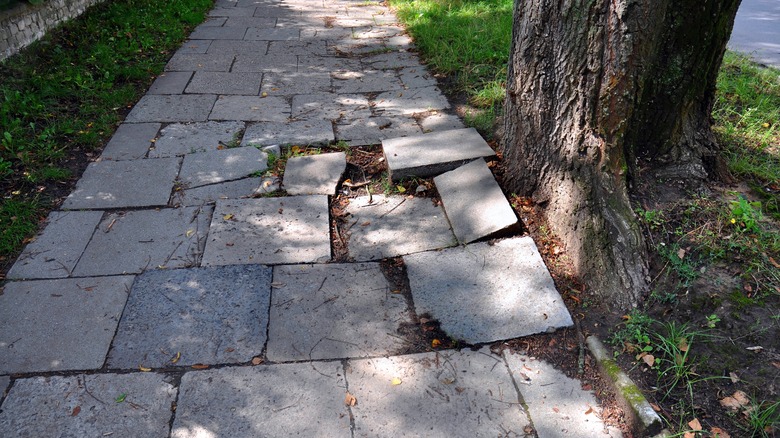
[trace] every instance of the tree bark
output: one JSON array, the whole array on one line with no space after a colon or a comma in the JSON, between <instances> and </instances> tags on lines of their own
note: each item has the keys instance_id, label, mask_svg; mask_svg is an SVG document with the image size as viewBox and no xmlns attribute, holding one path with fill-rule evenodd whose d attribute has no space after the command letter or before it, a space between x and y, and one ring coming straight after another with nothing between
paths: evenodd
<instances>
[{"instance_id":1,"label":"tree bark","mask_svg":"<svg viewBox=\"0 0 780 438\"><path fill-rule=\"evenodd\" d=\"M562 239L579 276L606 304L625 309L636 305L649 285L646 248L629 201L631 182L637 178L639 169L651 169L657 177L702 180L717 167L717 145L711 132L710 119L717 74L740 0L516 0L505 113L505 134L502 146L510 191L532 197L543 208L552 232Z\"/></svg>"}]
</instances>

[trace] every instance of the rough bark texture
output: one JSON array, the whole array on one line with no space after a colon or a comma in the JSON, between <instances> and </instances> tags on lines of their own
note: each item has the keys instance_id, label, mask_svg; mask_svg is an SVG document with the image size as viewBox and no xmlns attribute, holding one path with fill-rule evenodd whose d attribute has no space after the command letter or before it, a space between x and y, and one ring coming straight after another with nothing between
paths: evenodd
<instances>
[{"instance_id":1,"label":"rough bark texture","mask_svg":"<svg viewBox=\"0 0 780 438\"><path fill-rule=\"evenodd\" d=\"M510 191L530 196L543 207L553 232L563 240L580 277L609 305L621 308L634 306L648 287L646 249L629 201L629 188L641 162L662 177L706 179L709 164L716 162L717 148L709 126L716 76L740 0L516 0L513 42L509 67L503 149Z\"/></svg>"}]
</instances>

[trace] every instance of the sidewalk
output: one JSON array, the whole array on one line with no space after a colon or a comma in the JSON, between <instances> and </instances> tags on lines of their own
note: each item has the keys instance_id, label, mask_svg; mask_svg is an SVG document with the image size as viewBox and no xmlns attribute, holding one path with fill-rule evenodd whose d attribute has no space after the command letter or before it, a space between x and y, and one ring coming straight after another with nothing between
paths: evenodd
<instances>
[{"instance_id":1,"label":"sidewalk","mask_svg":"<svg viewBox=\"0 0 780 438\"><path fill-rule=\"evenodd\" d=\"M474 130L465 128L417 57L391 10L372 1L324 0L218 0L206 23L197 27L115 134L37 239L29 244L10 271L0 302L0 387L7 392L0 407L0 436L159 437L316 436L540 436L620 436L600 422L594 396L550 365L532 357L491 351L489 344L571 326L572 321L531 238L515 233L519 222L484 161L495 154ZM416 193L372 194L361 181L343 182L348 173L361 172L355 157L373 153L385 168L389 188L404 177L435 178ZM415 335L430 321L438 321L441 330L467 348L434 350ZM322 153L288 158L281 181L267 170L292 145L322 147Z\"/></svg>"}]
</instances>

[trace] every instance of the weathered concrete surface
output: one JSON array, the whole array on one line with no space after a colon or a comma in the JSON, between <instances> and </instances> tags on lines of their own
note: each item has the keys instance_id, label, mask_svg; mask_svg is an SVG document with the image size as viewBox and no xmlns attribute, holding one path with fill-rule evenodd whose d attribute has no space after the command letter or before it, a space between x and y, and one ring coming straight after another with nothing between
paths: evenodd
<instances>
[{"instance_id":1,"label":"weathered concrete surface","mask_svg":"<svg viewBox=\"0 0 780 438\"><path fill-rule=\"evenodd\" d=\"M281 189L281 184L279 179L275 177L252 177L215 184L206 185L190 189L185 189L174 192L173 201L173 205L196 206L207 204L212 204L221 199L229 199L248 198L278 191Z\"/></svg>"},{"instance_id":2,"label":"weathered concrete surface","mask_svg":"<svg viewBox=\"0 0 780 438\"><path fill-rule=\"evenodd\" d=\"M196 47L185 51L179 50L169 61L165 68L166 71L209 71L226 72L230 70L235 56L231 53L220 52L218 53L205 53L209 46L209 42L204 42L200 45L196 40L192 45L198 44Z\"/></svg>"},{"instance_id":3,"label":"weathered concrete surface","mask_svg":"<svg viewBox=\"0 0 780 438\"><path fill-rule=\"evenodd\" d=\"M420 120L420 124L424 133L429 133L435 131L442 131L458 129L463 129L465 126L459 117L454 115L437 112L424 117Z\"/></svg>"},{"instance_id":4,"label":"weathered concrete surface","mask_svg":"<svg viewBox=\"0 0 780 438\"><path fill-rule=\"evenodd\" d=\"M183 94L186 87L193 75L193 72L185 71L180 72L165 72L159 75L157 79L152 84L146 94Z\"/></svg>"},{"instance_id":5,"label":"weathered concrete surface","mask_svg":"<svg viewBox=\"0 0 780 438\"><path fill-rule=\"evenodd\" d=\"M169 125L162 129L159 137L154 144L153 148L149 153L149 157L168 157L179 156L193 153L218 150L236 141L244 127L244 122L201 122L199 123L178 123Z\"/></svg>"},{"instance_id":6,"label":"weathered concrete surface","mask_svg":"<svg viewBox=\"0 0 780 438\"><path fill-rule=\"evenodd\" d=\"M124 123L119 126L109 142L104 149L101 155L101 159L106 160L133 160L145 157L150 147L160 128L161 124L157 123L140 123L136 124Z\"/></svg>"},{"instance_id":7,"label":"weathered concrete surface","mask_svg":"<svg viewBox=\"0 0 780 438\"><path fill-rule=\"evenodd\" d=\"M250 124L244 134L241 146L254 145L307 145L326 144L334 140L334 135L332 123L330 121L322 119L312 119L290 122L262 122Z\"/></svg>"},{"instance_id":8,"label":"weathered concrete surface","mask_svg":"<svg viewBox=\"0 0 780 438\"><path fill-rule=\"evenodd\" d=\"M260 87L263 75L260 73L237 73L197 71L194 75L186 89L186 93L195 94L243 95L258 95L260 91Z\"/></svg>"},{"instance_id":9,"label":"weathered concrete surface","mask_svg":"<svg viewBox=\"0 0 780 438\"><path fill-rule=\"evenodd\" d=\"M212 151L188 155L184 157L179 177L180 182L187 188L191 188L243 178L267 170L267 154L254 147L250 146Z\"/></svg>"},{"instance_id":10,"label":"weathered concrete surface","mask_svg":"<svg viewBox=\"0 0 780 438\"><path fill-rule=\"evenodd\" d=\"M299 119L308 119L313 118L320 119L337 120L344 117L357 118L366 118L372 115L368 99L361 95L356 94L354 95L326 93L319 93L317 94L297 95L293 96L292 103L292 117Z\"/></svg>"},{"instance_id":11,"label":"weathered concrete surface","mask_svg":"<svg viewBox=\"0 0 780 438\"><path fill-rule=\"evenodd\" d=\"M346 154L342 152L335 152L309 156L293 157L287 160L283 181L283 186L289 195L309 195L316 194L335 195L337 185L346 168Z\"/></svg>"},{"instance_id":12,"label":"weathered concrete surface","mask_svg":"<svg viewBox=\"0 0 780 438\"><path fill-rule=\"evenodd\" d=\"M449 102L443 96L437 87L424 87L398 91L389 91L381 93L376 97L374 109L379 114L388 116L393 115L410 115L435 110L441 110L450 108Z\"/></svg>"},{"instance_id":13,"label":"weathered concrete surface","mask_svg":"<svg viewBox=\"0 0 780 438\"><path fill-rule=\"evenodd\" d=\"M380 144L384 139L419 135L423 132L414 118L401 116L393 117L376 117L364 118L353 120L339 120L336 125L336 139L340 141L346 141L350 146L371 145Z\"/></svg>"},{"instance_id":14,"label":"weathered concrete surface","mask_svg":"<svg viewBox=\"0 0 780 438\"><path fill-rule=\"evenodd\" d=\"M215 95L146 95L137 103L125 119L128 123L153 122L187 122L206 121L213 105L217 98Z\"/></svg>"},{"instance_id":15,"label":"weathered concrete surface","mask_svg":"<svg viewBox=\"0 0 780 438\"><path fill-rule=\"evenodd\" d=\"M208 117L211 120L226 120L259 121L284 122L290 115L290 105L284 98L269 96L270 97L250 96L221 96L216 101L213 109Z\"/></svg>"},{"instance_id":16,"label":"weathered concrete surface","mask_svg":"<svg viewBox=\"0 0 780 438\"><path fill-rule=\"evenodd\" d=\"M290 73L265 73L263 77L263 83L260 91L270 95L291 95L316 93L332 91L331 76L326 72L292 72Z\"/></svg>"}]
</instances>

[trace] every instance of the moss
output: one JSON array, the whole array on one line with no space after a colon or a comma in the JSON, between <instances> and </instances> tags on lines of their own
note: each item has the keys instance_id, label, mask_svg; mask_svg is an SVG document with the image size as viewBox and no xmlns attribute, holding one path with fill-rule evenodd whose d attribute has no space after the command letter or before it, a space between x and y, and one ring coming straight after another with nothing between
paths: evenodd
<instances>
[{"instance_id":1,"label":"moss","mask_svg":"<svg viewBox=\"0 0 780 438\"><path fill-rule=\"evenodd\" d=\"M618 390L623 398L632 406L646 402L646 398L639 388L634 383L627 385L619 385ZM617 382L620 380L620 375L622 372L618 365L614 361L607 359L602 360L602 365L612 381Z\"/></svg>"}]
</instances>

